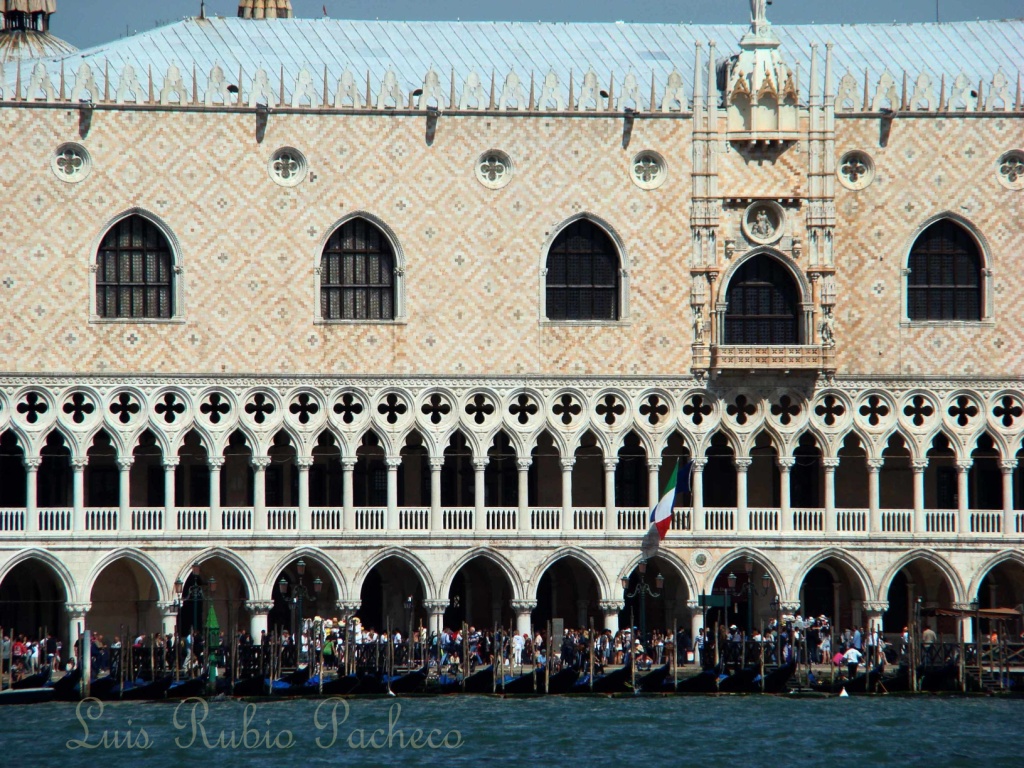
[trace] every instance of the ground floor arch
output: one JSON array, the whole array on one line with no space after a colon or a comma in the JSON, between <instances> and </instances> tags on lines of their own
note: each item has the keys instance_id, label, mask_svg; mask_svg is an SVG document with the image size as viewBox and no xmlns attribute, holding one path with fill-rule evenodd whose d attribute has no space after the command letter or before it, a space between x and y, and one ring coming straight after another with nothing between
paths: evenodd
<instances>
[{"instance_id":1,"label":"ground floor arch","mask_svg":"<svg viewBox=\"0 0 1024 768\"><path fill-rule=\"evenodd\" d=\"M868 618L865 613L865 602L870 599L870 584L866 584L859 570L843 557L834 554L819 559L805 572L798 587L800 609L804 617L827 618L835 631L867 627Z\"/></svg>"},{"instance_id":2,"label":"ground floor arch","mask_svg":"<svg viewBox=\"0 0 1024 768\"><path fill-rule=\"evenodd\" d=\"M748 635L766 625L777 615L781 607L782 582L778 572L767 558L759 554L742 552L725 561L712 582L711 604L706 607L704 626L710 630L716 626L741 629Z\"/></svg>"},{"instance_id":3,"label":"ground floor arch","mask_svg":"<svg viewBox=\"0 0 1024 768\"><path fill-rule=\"evenodd\" d=\"M692 599L686 580L675 563L665 556L656 556L646 561L640 561L629 571L625 587L618 585L622 592L623 607L619 614L619 628L635 626L645 638L656 632L671 635L677 627L689 631L692 616L687 606L688 601Z\"/></svg>"},{"instance_id":4,"label":"ground floor arch","mask_svg":"<svg viewBox=\"0 0 1024 768\"><path fill-rule=\"evenodd\" d=\"M515 615L512 608L513 587L503 569L492 559L482 555L477 555L462 565L452 578L447 595L448 605L444 615L444 625L450 627L459 627L464 622L479 629L497 626L507 628L515 625Z\"/></svg>"},{"instance_id":5,"label":"ground floor arch","mask_svg":"<svg viewBox=\"0 0 1024 768\"><path fill-rule=\"evenodd\" d=\"M384 633L388 628L397 629L405 636L410 625L416 627L427 624L428 615L425 603L428 592L420 573L408 561L395 555L389 555L378 561L367 571L360 588L360 605L358 617L364 629Z\"/></svg>"},{"instance_id":6,"label":"ground floor arch","mask_svg":"<svg viewBox=\"0 0 1024 768\"><path fill-rule=\"evenodd\" d=\"M605 616L599 609L599 601L601 596L600 585L596 576L590 566L578 557L570 554L561 557L550 563L539 578L536 595L537 604L532 614L534 627L543 628L551 619L562 619L567 627L587 627L591 618L597 626L603 626Z\"/></svg>"},{"instance_id":7,"label":"ground floor arch","mask_svg":"<svg viewBox=\"0 0 1024 768\"><path fill-rule=\"evenodd\" d=\"M922 627L929 627L939 633L955 636L957 630L954 617L935 615L934 609L951 609L956 598L955 588L944 569L931 559L916 557L903 563L893 575L888 585L886 594L888 607L883 617L883 625L888 632L898 632L919 619Z\"/></svg>"},{"instance_id":8,"label":"ground floor arch","mask_svg":"<svg viewBox=\"0 0 1024 768\"><path fill-rule=\"evenodd\" d=\"M125 643L142 634L147 635L162 631L162 616L159 606L159 588L151 572L137 560L127 556L122 556L106 564L98 574L92 585L89 597L90 607L86 616L86 624L89 629L109 642L121 641Z\"/></svg>"},{"instance_id":9,"label":"ground floor arch","mask_svg":"<svg viewBox=\"0 0 1024 768\"><path fill-rule=\"evenodd\" d=\"M38 558L26 558L12 567L0 582L0 623L6 636L37 638L52 634L66 646L69 642L65 608L68 596L60 575L49 564Z\"/></svg>"}]
</instances>

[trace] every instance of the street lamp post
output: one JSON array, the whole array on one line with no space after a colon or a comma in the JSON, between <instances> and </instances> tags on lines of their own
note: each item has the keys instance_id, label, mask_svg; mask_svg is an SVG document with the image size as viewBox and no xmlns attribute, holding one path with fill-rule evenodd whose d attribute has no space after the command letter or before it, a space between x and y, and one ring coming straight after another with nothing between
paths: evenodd
<instances>
[{"instance_id":1,"label":"street lamp post","mask_svg":"<svg viewBox=\"0 0 1024 768\"><path fill-rule=\"evenodd\" d=\"M729 592L735 597L739 598L745 595L747 599L747 633L752 633L752 605L754 596L768 596L772 583L771 577L766 571L762 576L762 588L758 589L754 586L751 579L754 567L754 560L747 556L744 566L747 577L747 581L736 590L737 580L736 574L730 572L727 578Z\"/></svg>"},{"instance_id":2,"label":"street lamp post","mask_svg":"<svg viewBox=\"0 0 1024 768\"><path fill-rule=\"evenodd\" d=\"M319 577L313 580L313 593L309 592L303 582L306 566L305 562L300 559L297 563L298 582L292 590L292 608L296 615L296 619L293 623L293 642L296 648L296 668L301 661L303 616L303 603L307 600L315 603L322 589L322 581ZM278 584L280 593L287 600L290 586L286 578L282 576Z\"/></svg>"},{"instance_id":3,"label":"street lamp post","mask_svg":"<svg viewBox=\"0 0 1024 768\"><path fill-rule=\"evenodd\" d=\"M175 608L179 610L185 600L191 600L193 604L193 622L190 633L192 637L191 649L194 662L198 666L199 659L196 649L197 642L199 635L199 607L208 597L212 601L217 588L217 581L213 576L208 579L209 594L205 591L201 582L201 569L199 563L194 563L192 567L192 583L186 592L181 578L176 579L174 583L175 597ZM211 687L216 677L212 649L212 638L207 636L206 649L209 666L209 678Z\"/></svg>"},{"instance_id":4,"label":"street lamp post","mask_svg":"<svg viewBox=\"0 0 1024 768\"><path fill-rule=\"evenodd\" d=\"M776 613L776 626L775 649L775 663L781 667L781 601L777 593L772 599L770 606L772 610Z\"/></svg>"},{"instance_id":5,"label":"street lamp post","mask_svg":"<svg viewBox=\"0 0 1024 768\"><path fill-rule=\"evenodd\" d=\"M660 590L664 588L664 576L659 572L655 579L655 587L659 592L653 591L645 579L647 566L646 559L642 559L637 568L639 575L639 580L633 591L626 594L626 599L640 598L640 638L646 643L646 597L657 598L661 596ZM629 589L629 577L624 575L621 579L621 584L624 591Z\"/></svg>"}]
</instances>

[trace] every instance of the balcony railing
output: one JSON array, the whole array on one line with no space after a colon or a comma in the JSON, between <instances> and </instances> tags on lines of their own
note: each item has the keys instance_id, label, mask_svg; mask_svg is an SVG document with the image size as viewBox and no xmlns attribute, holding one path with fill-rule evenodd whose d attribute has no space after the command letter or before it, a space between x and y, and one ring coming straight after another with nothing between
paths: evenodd
<instances>
[{"instance_id":1,"label":"balcony railing","mask_svg":"<svg viewBox=\"0 0 1024 768\"><path fill-rule=\"evenodd\" d=\"M200 536L224 533L297 534L320 531L358 535L369 532L426 536L435 533L559 536L569 533L585 536L641 536L648 528L650 511L644 507L573 507L567 516L561 507L488 507L479 512L475 507L398 507L392 510L381 507L314 507L304 511L296 507L266 507L259 518L255 507L188 508L131 507L124 520L118 507L89 507L77 511L71 508L40 508L31 513L25 508L0 508L0 537L58 536L67 533L102 536L141 532L158 536L165 534ZM850 509L794 508L787 511L775 507L739 509L735 507L706 507L694 514L694 509L681 507L673 510L672 533L705 537L738 534L820 537L871 537L888 538L915 537L1024 538L1024 510L970 510Z\"/></svg>"},{"instance_id":2,"label":"balcony railing","mask_svg":"<svg viewBox=\"0 0 1024 768\"><path fill-rule=\"evenodd\" d=\"M822 347L814 345L718 345L711 348L711 366L716 369L731 370L761 370L765 369L808 370L819 370L827 367Z\"/></svg>"}]
</instances>

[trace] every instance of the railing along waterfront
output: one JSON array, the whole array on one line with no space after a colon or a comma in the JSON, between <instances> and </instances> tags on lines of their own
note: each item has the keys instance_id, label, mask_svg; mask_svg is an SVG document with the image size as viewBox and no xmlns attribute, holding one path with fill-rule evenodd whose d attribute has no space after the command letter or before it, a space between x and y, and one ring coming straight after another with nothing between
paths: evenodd
<instances>
[{"instance_id":1,"label":"railing along waterfront","mask_svg":"<svg viewBox=\"0 0 1024 768\"><path fill-rule=\"evenodd\" d=\"M259 521L255 507L132 507L125 511L117 507L0 508L0 536L60 535L68 532L98 535L143 532L159 535L169 533L197 536L232 532L291 533L323 531L360 533L365 531L426 535L436 532L499 533L503 535L560 536L568 532L591 536L643 534L649 526L650 510L645 507L573 507L567 512L561 507L443 507L435 511L428 507L311 507L304 513L297 507L266 507ZM708 507L695 511L687 506L673 509L671 530L683 534L707 535L746 534L898 538L922 536L987 538L1024 536L1024 510L880 509L765 508Z\"/></svg>"}]
</instances>

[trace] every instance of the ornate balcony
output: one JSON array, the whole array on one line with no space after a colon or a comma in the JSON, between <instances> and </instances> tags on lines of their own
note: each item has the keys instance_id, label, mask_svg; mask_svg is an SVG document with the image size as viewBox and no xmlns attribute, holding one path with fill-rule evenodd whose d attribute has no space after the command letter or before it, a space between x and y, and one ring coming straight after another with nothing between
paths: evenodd
<instances>
[{"instance_id":1,"label":"ornate balcony","mask_svg":"<svg viewBox=\"0 0 1024 768\"><path fill-rule=\"evenodd\" d=\"M25 508L0 509L0 532L6 540L47 539L84 536L92 538L136 536L147 539L236 536L240 533L276 537L300 537L320 531L357 538L372 533L399 537L432 535L509 538L520 537L639 537L649 528L649 510L645 507L573 507L567 512L560 507L488 507L480 511L473 507L395 507L324 508L268 507L260 513L254 507L190 508L134 507L123 520L119 508L51 508L34 510L35 520ZM829 539L833 536L890 540L924 537L937 540L998 538L1019 541L1024 537L1024 510L928 509L862 509L705 507L695 513L691 507L677 507L673 513L673 535L709 539L749 535Z\"/></svg>"},{"instance_id":2,"label":"ornate balcony","mask_svg":"<svg viewBox=\"0 0 1024 768\"><path fill-rule=\"evenodd\" d=\"M834 371L834 348L817 345L787 345L783 346L763 345L715 345L710 348L710 367L717 372L730 371L760 371L764 370L787 371Z\"/></svg>"}]
</instances>

